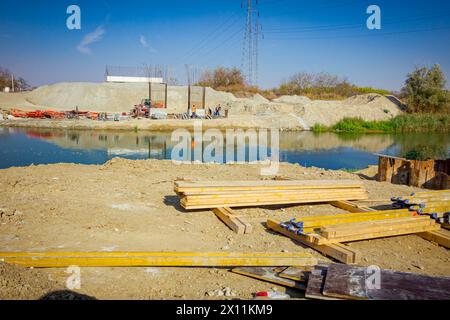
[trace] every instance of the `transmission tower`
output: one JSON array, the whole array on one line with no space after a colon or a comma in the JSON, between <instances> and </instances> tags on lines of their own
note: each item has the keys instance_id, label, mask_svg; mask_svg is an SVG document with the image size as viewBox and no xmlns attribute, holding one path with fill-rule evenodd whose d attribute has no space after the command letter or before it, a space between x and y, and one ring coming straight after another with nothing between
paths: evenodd
<instances>
[{"instance_id":1,"label":"transmission tower","mask_svg":"<svg viewBox=\"0 0 450 320\"><path fill-rule=\"evenodd\" d=\"M244 36L242 54L242 63L241 68L249 85L257 85L258 77L258 41L261 34L261 26L259 21L258 0L243 0L241 6L247 10L245 31Z\"/></svg>"}]
</instances>

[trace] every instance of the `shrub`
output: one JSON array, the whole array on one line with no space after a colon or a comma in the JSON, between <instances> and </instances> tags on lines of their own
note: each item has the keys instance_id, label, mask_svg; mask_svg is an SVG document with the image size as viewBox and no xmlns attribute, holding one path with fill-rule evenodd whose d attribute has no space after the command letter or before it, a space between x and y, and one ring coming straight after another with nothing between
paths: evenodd
<instances>
[{"instance_id":1,"label":"shrub","mask_svg":"<svg viewBox=\"0 0 450 320\"><path fill-rule=\"evenodd\" d=\"M439 65L435 65L429 69L425 67L418 68L409 74L404 87L402 90L403 95L406 97L408 106L408 111L413 112L446 112L450 111L450 97L449 93L445 88L446 81L445 76Z\"/></svg>"}]
</instances>

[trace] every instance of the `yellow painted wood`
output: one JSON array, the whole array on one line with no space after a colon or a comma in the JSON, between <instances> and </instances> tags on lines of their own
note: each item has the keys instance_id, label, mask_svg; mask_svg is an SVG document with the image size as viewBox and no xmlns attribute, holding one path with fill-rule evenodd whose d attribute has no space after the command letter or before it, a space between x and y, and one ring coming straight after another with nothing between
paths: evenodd
<instances>
[{"instance_id":1,"label":"yellow painted wood","mask_svg":"<svg viewBox=\"0 0 450 320\"><path fill-rule=\"evenodd\" d=\"M313 243L318 245L322 245L336 243L343 243L364 240L379 238L411 234L439 230L440 226L436 224L435 225L415 227L413 228L407 228L399 230L387 230L379 232L369 233L354 235L347 236L338 238L328 239L317 234L311 235Z\"/></svg>"},{"instance_id":2,"label":"yellow painted wood","mask_svg":"<svg viewBox=\"0 0 450 320\"><path fill-rule=\"evenodd\" d=\"M295 222L303 222L304 228L319 228L325 226L338 225L346 223L359 222L380 220L395 219L403 217L411 217L415 215L415 212L410 211L406 209L401 210L383 211L376 211L357 213L341 214L326 216L317 216L301 218L296 219Z\"/></svg>"},{"instance_id":3,"label":"yellow painted wood","mask_svg":"<svg viewBox=\"0 0 450 320\"><path fill-rule=\"evenodd\" d=\"M41 268L54 267L65 267L73 265L84 267L134 267L138 266L181 267L223 267L246 266L308 266L317 264L317 260L307 253L226 253L222 252L218 253L179 253L175 252L147 253L127 253L87 252L62 252L58 253L46 252L41 253L11 252L1 252L0 259L7 263L17 264L28 267L37 267Z\"/></svg>"},{"instance_id":4,"label":"yellow painted wood","mask_svg":"<svg viewBox=\"0 0 450 320\"><path fill-rule=\"evenodd\" d=\"M232 216L222 208L216 208L214 209L213 210L214 214L225 224L232 230L238 234L243 235L245 232L245 226L240 223L236 218Z\"/></svg>"},{"instance_id":5,"label":"yellow painted wood","mask_svg":"<svg viewBox=\"0 0 450 320\"><path fill-rule=\"evenodd\" d=\"M320 235L328 239L340 238L359 235L363 236L366 234L370 234L378 232L400 230L417 227L434 225L435 224L432 220L425 216L425 220L420 220L415 218L407 220L402 219L386 221L374 221L367 223L354 223L339 225L340 226L325 227L320 230Z\"/></svg>"},{"instance_id":6,"label":"yellow painted wood","mask_svg":"<svg viewBox=\"0 0 450 320\"><path fill-rule=\"evenodd\" d=\"M355 188L362 187L363 183L353 180L302 180L298 181L294 180L265 180L263 181L259 180L257 181L179 181L175 181L174 190L177 192L198 194L203 193L227 191L239 191L262 190L296 190L307 189L309 190L319 188L319 189L326 188L334 189L341 188Z\"/></svg>"},{"instance_id":7,"label":"yellow painted wood","mask_svg":"<svg viewBox=\"0 0 450 320\"><path fill-rule=\"evenodd\" d=\"M349 201L333 201L335 202L331 202L330 204L338 208L345 210L349 212L356 213L363 212L372 211L374 210L366 207L360 206L356 204Z\"/></svg>"},{"instance_id":8,"label":"yellow painted wood","mask_svg":"<svg viewBox=\"0 0 450 320\"><path fill-rule=\"evenodd\" d=\"M419 233L417 235L429 241L431 241L440 245L446 248L450 249L450 232L441 229L441 230Z\"/></svg>"},{"instance_id":9,"label":"yellow painted wood","mask_svg":"<svg viewBox=\"0 0 450 320\"><path fill-rule=\"evenodd\" d=\"M254 206L282 204L290 204L313 203L328 202L338 200L354 200L363 199L367 198L367 193L352 195L344 195L340 196L336 195L318 197L310 198L305 198L293 197L289 198L267 199L267 197L263 197L258 199L250 199L252 200L244 199L236 200L232 199L228 199L221 201L209 201L206 203L192 203L186 200L186 198L182 198L180 204L186 209L204 209L222 207L241 207Z\"/></svg>"},{"instance_id":10,"label":"yellow painted wood","mask_svg":"<svg viewBox=\"0 0 450 320\"><path fill-rule=\"evenodd\" d=\"M183 197L190 203L200 203L224 201L232 200L233 201L244 201L262 199L285 199L308 198L320 198L334 196L346 196L351 197L356 195L359 196L365 196L367 199L367 193L361 189L356 189L353 191L346 191L324 190L319 192L307 191L271 192L253 193L255 192L248 193L242 192L238 193L226 194L193 195Z\"/></svg>"},{"instance_id":11,"label":"yellow painted wood","mask_svg":"<svg viewBox=\"0 0 450 320\"><path fill-rule=\"evenodd\" d=\"M280 226L280 222L272 219L268 219L267 222L267 227L272 230L276 232L286 236L300 243L310 247L315 250L325 255L333 258L343 263L350 264L354 264L359 263L360 257L360 253L355 249L349 247L345 245L338 243L323 245L318 245L311 242L307 240L307 237L301 235L297 235L285 229Z\"/></svg>"}]
</instances>

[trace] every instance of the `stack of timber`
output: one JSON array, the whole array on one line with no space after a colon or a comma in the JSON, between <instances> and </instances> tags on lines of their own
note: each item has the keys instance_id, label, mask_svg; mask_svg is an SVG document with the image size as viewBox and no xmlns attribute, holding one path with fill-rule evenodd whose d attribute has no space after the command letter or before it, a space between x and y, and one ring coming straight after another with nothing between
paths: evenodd
<instances>
[{"instance_id":1,"label":"stack of timber","mask_svg":"<svg viewBox=\"0 0 450 320\"><path fill-rule=\"evenodd\" d=\"M304 293L306 298L325 300L340 300L344 299L351 300L450 300L450 277L439 277L400 272L368 267L353 266L342 264L331 264L329 265L318 265L310 267L287 267L282 268L254 267L239 267L232 269L232 272L264 281L299 290Z\"/></svg>"},{"instance_id":2,"label":"stack of timber","mask_svg":"<svg viewBox=\"0 0 450 320\"><path fill-rule=\"evenodd\" d=\"M365 211L334 215L307 217L299 219L293 219L287 222L282 222L271 219L267 220L267 227L272 230L288 237L312 248L324 254L344 263L358 263L359 254L342 243L379 238L411 234L417 234L424 237L435 235L445 247L449 237L446 235L437 235L441 227L436 221L426 216L419 216L416 212L405 209L378 211L370 210Z\"/></svg>"},{"instance_id":3,"label":"stack of timber","mask_svg":"<svg viewBox=\"0 0 450 320\"><path fill-rule=\"evenodd\" d=\"M444 227L449 225L450 201L450 190L442 190L440 191L428 191L412 193L408 196L394 197L391 198L393 208L406 208L412 211L415 211L422 215L428 215L443 225Z\"/></svg>"},{"instance_id":4,"label":"stack of timber","mask_svg":"<svg viewBox=\"0 0 450 320\"><path fill-rule=\"evenodd\" d=\"M306 203L318 203L343 200L364 200L369 197L361 182L352 180L325 180L279 181L271 180L268 181L175 181L175 192L181 197L181 204L186 210L201 209L207 209L229 207L244 207L268 205L299 204Z\"/></svg>"}]
</instances>

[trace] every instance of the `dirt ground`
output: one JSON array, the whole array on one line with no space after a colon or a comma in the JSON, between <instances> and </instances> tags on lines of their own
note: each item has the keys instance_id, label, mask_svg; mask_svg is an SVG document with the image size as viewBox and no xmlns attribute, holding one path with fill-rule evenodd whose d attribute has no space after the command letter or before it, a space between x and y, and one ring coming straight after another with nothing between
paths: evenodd
<instances>
[{"instance_id":1,"label":"dirt ground","mask_svg":"<svg viewBox=\"0 0 450 320\"><path fill-rule=\"evenodd\" d=\"M83 165L67 164L43 165L0 170L0 206L2 214L0 219L0 251L187 251L210 252L216 251L251 252L310 252L322 261L331 261L314 251L295 243L286 237L269 232L263 224L268 218L287 219L322 214L335 214L344 212L329 205L309 205L282 207L236 209L254 226L253 234L237 236L209 211L186 212L178 205L178 199L173 191L173 181L177 178L212 180L229 179L250 180L261 179L259 165L208 165L204 164L176 165L169 161L148 160L140 161L114 159L104 165ZM0 299L31 299L59 297L70 299L84 298L109 299L251 299L254 292L273 289L286 292L285 288L232 273L226 269L208 268L82 268L81 273L81 290L74 290L80 295L64 291L68 275L65 269L30 269L0 264ZM434 275L450 276L450 251L412 235L352 243L349 245L361 251L363 265L375 264L388 269ZM314 168L305 168L291 164L281 164L279 175L297 179L362 179L371 199L388 199L394 195L405 195L416 189L405 186L393 185L365 179L371 170L359 175L340 171L330 171ZM302 292L287 290L292 297L302 298ZM369 203L365 205L380 206L380 202ZM224 296L221 292L231 291L232 295Z\"/></svg>"}]
</instances>

